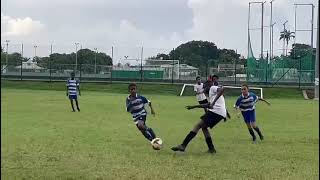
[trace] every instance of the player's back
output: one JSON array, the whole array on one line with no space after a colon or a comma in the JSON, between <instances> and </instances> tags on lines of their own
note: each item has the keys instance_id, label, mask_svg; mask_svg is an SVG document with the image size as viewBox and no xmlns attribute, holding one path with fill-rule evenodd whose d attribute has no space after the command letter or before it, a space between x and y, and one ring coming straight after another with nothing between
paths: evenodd
<instances>
[{"instance_id":1,"label":"player's back","mask_svg":"<svg viewBox=\"0 0 320 180\"><path fill-rule=\"evenodd\" d=\"M79 84L79 82L75 79L71 79L71 78L67 80L67 84L69 95L77 95L77 87Z\"/></svg>"}]
</instances>

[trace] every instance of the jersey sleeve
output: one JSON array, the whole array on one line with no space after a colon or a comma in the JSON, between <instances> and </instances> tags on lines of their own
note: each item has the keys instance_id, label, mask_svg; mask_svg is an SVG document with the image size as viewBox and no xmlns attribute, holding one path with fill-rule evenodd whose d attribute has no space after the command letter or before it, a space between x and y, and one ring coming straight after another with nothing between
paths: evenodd
<instances>
[{"instance_id":1,"label":"jersey sleeve","mask_svg":"<svg viewBox=\"0 0 320 180\"><path fill-rule=\"evenodd\" d=\"M253 101L256 102L257 102L259 97L255 94L253 93L251 93L252 98L253 96Z\"/></svg>"},{"instance_id":2,"label":"jersey sleeve","mask_svg":"<svg viewBox=\"0 0 320 180\"><path fill-rule=\"evenodd\" d=\"M241 95L237 100L234 106L235 107L239 107L241 103L241 98L242 100Z\"/></svg>"},{"instance_id":3,"label":"jersey sleeve","mask_svg":"<svg viewBox=\"0 0 320 180\"><path fill-rule=\"evenodd\" d=\"M80 80L77 80L76 82L76 86L79 86L80 84Z\"/></svg>"},{"instance_id":4,"label":"jersey sleeve","mask_svg":"<svg viewBox=\"0 0 320 180\"><path fill-rule=\"evenodd\" d=\"M143 96L140 96L140 97L142 100L144 104L145 104L152 102Z\"/></svg>"},{"instance_id":5,"label":"jersey sleeve","mask_svg":"<svg viewBox=\"0 0 320 180\"><path fill-rule=\"evenodd\" d=\"M130 103L127 97L126 100L126 111L129 112L130 112L131 106L130 108Z\"/></svg>"}]
</instances>

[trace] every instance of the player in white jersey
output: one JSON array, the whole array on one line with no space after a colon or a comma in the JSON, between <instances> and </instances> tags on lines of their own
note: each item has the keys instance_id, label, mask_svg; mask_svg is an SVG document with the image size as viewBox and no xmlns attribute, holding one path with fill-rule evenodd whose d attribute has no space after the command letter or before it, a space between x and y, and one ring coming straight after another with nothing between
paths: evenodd
<instances>
[{"instance_id":1,"label":"player in white jersey","mask_svg":"<svg viewBox=\"0 0 320 180\"><path fill-rule=\"evenodd\" d=\"M194 85L194 89L196 96L196 98L200 105L201 104L207 104L208 102L207 98L204 93L204 85L201 81L201 80L200 76L197 76L196 79L196 84ZM204 108L204 109L206 113L206 108Z\"/></svg>"},{"instance_id":2,"label":"player in white jersey","mask_svg":"<svg viewBox=\"0 0 320 180\"><path fill-rule=\"evenodd\" d=\"M68 96L70 100L71 106L74 113L75 111L73 103L73 99L76 103L76 106L78 111L80 112L79 104L78 101L77 96L79 92L79 96L81 95L79 85L80 84L78 80L75 79L75 73L73 72L71 72L71 78L67 80L66 88L67 86L66 92L66 96Z\"/></svg>"},{"instance_id":3,"label":"player in white jersey","mask_svg":"<svg viewBox=\"0 0 320 180\"><path fill-rule=\"evenodd\" d=\"M208 127L212 128L217 124L223 119L225 119L227 115L224 97L223 96L224 88L220 88L217 86L210 86L210 91L216 94L211 98L209 103L205 104L190 106L185 106L188 110L196 108L208 108L208 110L204 115L200 117L200 120L189 133L185 138L183 142L180 145L170 148L174 151L185 151L186 148L188 144L196 135L201 128L205 134L206 142L207 143L209 150L206 152L211 153L216 153L216 150L212 142L212 140L210 134L208 130Z\"/></svg>"}]
</instances>

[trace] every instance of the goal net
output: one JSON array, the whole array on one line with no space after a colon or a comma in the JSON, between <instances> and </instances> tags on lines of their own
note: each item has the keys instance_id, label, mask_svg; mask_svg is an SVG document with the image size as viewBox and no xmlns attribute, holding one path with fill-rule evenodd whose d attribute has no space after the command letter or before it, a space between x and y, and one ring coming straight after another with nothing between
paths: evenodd
<instances>
[{"instance_id":1,"label":"goal net","mask_svg":"<svg viewBox=\"0 0 320 180\"><path fill-rule=\"evenodd\" d=\"M227 96L239 96L241 93L241 87L237 86L222 86L226 89L225 90L224 94ZM194 84L184 84L180 92L180 96L193 96L195 95L194 88ZM255 87L249 87L249 91L254 93L260 97L263 98L263 88Z\"/></svg>"}]
</instances>

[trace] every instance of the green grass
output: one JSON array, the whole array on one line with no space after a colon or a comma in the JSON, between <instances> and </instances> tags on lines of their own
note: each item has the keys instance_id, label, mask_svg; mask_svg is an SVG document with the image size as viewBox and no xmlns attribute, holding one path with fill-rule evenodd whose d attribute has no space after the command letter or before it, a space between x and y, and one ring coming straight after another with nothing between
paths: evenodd
<instances>
[{"instance_id":1,"label":"green grass","mask_svg":"<svg viewBox=\"0 0 320 180\"><path fill-rule=\"evenodd\" d=\"M179 97L171 95L159 95L148 93L145 96L152 100L157 115L148 117L147 122L164 141L164 148L159 151L152 150L151 146L138 131L132 122L130 114L126 113L124 108L126 94L92 91L84 91L80 99L81 113L72 113L68 100L62 91L16 89L10 88L1 88L1 178L6 179L172 179L294 179L300 180L305 179L310 180L319 178L319 122L318 101L308 101L300 99L269 99L273 106L268 106L262 103L257 104L257 122L265 136L265 141L255 144L251 144L249 134L242 120L237 118L231 108L236 98L229 96L226 100L233 117L225 123L220 123L211 131L218 153L214 155L206 154L206 145L201 131L190 144L185 154L178 154L171 151L169 147L179 144L197 121L202 113L201 108L189 111L183 109L185 105L196 104L195 96Z\"/></svg>"}]
</instances>

